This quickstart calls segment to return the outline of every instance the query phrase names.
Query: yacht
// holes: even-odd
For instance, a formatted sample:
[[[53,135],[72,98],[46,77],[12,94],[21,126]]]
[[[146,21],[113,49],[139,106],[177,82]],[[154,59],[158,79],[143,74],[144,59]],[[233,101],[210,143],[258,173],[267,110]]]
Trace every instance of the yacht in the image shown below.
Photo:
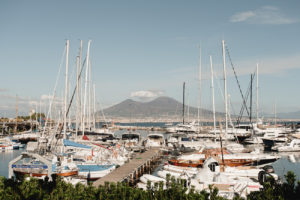
[[[124,144],[125,148],[128,149],[135,151],[140,151],[141,144],[142,140],[141,142],[141,137],[140,133],[136,132],[129,131],[124,133],[123,133],[121,137],[121,143]]]
[[[300,139],[293,139],[290,143],[286,144],[278,145],[272,147],[272,151],[273,150],[280,152],[296,152],[300,151]]]
[[[78,176],[83,178],[85,179],[92,180],[96,180],[108,174],[114,170],[115,170],[115,165],[108,165],[90,164],[77,164],[78,170],[79,168],[78,175]]]
[[[165,140],[163,135],[159,133],[153,133],[148,135],[146,140],[145,143],[145,147],[165,147]]]

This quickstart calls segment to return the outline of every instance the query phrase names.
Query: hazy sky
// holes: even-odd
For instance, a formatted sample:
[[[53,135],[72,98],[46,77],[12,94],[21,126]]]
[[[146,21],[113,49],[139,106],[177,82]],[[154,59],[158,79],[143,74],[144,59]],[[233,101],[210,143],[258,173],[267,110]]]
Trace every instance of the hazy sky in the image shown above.
[[[243,1],[237,0],[215,1],[178,1],[174,0],[158,1],[129,0],[109,1],[39,1],[7,1],[1,0],[0,5],[0,63],[1,67],[0,90],[0,116],[15,112],[15,96],[18,95],[20,112],[28,112],[30,108],[35,108],[35,104],[42,96],[48,103],[47,96],[52,94],[65,46],[66,39],[70,39],[70,74],[74,81],[75,58],[78,53],[80,38],[84,43],[84,55],[85,57],[88,39],[92,40],[91,47],[91,59],[93,80],[96,85],[97,100],[105,107],[118,103],[128,98],[147,100],[160,96],[169,96],[181,101],[182,97],[182,84],[185,80],[187,87],[187,101],[192,105],[197,106],[198,96],[198,85],[199,45],[201,45],[203,74],[201,106],[211,110],[209,55],[213,56],[214,70],[218,73],[215,80],[216,105],[219,111],[224,111],[221,94],[223,89],[221,40],[224,39],[227,45],[244,93],[249,85],[250,73],[255,71],[256,63],[259,63],[259,98],[260,112],[272,112],[273,106],[276,102],[278,112],[300,111],[300,39],[300,0],[262,0]],[[228,90],[236,114],[241,107],[241,97],[227,56]],[[57,93],[58,97],[63,95],[63,77],[64,69],[62,69]]]

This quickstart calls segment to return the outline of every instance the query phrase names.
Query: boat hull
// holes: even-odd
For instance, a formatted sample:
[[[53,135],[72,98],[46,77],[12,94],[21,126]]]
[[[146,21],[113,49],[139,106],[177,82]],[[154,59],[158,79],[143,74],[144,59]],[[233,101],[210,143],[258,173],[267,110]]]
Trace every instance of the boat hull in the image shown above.
[[[27,175],[33,177],[37,177],[48,176],[47,172],[30,172],[32,173],[23,171],[15,170],[14,171],[15,175],[18,176],[22,176]]]
[[[234,167],[247,165],[251,165],[255,162],[251,159],[225,159],[224,161],[224,165],[227,166]],[[169,160],[169,163],[172,165],[184,167],[202,167],[204,162],[204,160],[195,161],[191,162],[187,161],[182,162],[184,161],[173,160]]]
[[[75,171],[70,171],[55,173],[55,174],[59,176],[66,177],[71,176],[78,175],[78,170],[73,170]]]

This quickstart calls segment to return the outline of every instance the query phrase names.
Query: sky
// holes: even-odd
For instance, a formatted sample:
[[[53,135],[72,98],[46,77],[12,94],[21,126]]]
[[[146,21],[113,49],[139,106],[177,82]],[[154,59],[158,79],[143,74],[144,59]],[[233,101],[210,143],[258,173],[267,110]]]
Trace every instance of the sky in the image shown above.
[[[188,1],[172,0],[158,1],[132,0],[90,1],[69,0],[61,1],[57,0],[47,1],[34,0],[20,1],[10,1],[0,0],[0,63],[1,67],[0,90],[0,116],[14,116],[17,96],[19,112],[24,114],[39,107],[39,101],[44,105],[49,105],[49,98],[53,94],[56,80],[59,76],[56,96],[62,98],[64,89],[64,52],[66,40],[70,40],[69,68],[71,87],[74,88],[76,66],[75,61],[79,51],[80,40],[83,40],[83,58],[86,58],[87,44],[91,39],[90,58],[92,69],[92,80],[95,85],[97,101],[102,108],[111,106],[129,98],[142,101],[148,101],[159,96],[168,96],[182,102],[182,83],[186,82],[186,100],[192,106],[199,106],[206,109],[211,109],[211,81],[209,56],[212,56],[214,73],[216,106],[218,111],[224,111],[222,48],[221,40],[225,40],[226,46],[228,50],[242,90],[245,95],[250,81],[250,74],[255,72],[257,62],[259,66],[259,77],[258,104],[260,113],[272,113],[276,104],[276,112],[291,112],[300,111],[300,95],[299,91],[300,79],[300,47],[299,43],[300,27],[300,2],[296,0],[260,0],[244,1],[236,0],[218,1],[214,0],[208,1],[192,0]],[[229,58],[227,54],[226,58],[227,80],[227,88],[231,103],[231,110],[238,114],[242,100]],[[199,90],[199,61],[201,47],[201,96]],[[256,103],[255,80],[253,97],[254,107]],[[62,71],[58,77],[60,67]]]

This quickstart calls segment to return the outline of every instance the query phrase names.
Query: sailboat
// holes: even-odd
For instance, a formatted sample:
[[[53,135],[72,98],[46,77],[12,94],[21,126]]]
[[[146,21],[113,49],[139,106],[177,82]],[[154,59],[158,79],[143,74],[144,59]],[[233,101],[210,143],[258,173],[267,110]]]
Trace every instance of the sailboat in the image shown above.
[[[47,138],[42,137],[40,141],[33,143],[29,143],[28,146],[37,146],[36,148],[32,148],[34,152],[25,152],[20,156],[13,160],[9,163],[10,173],[11,177],[13,172],[18,175],[22,175],[26,174],[30,176],[40,177],[45,176],[50,176],[54,174],[58,176],[66,177],[78,174],[78,170],[77,166],[73,163],[72,159],[72,155],[68,154],[64,151],[64,146],[63,139],[66,139],[67,127],[67,116],[68,112],[67,108],[68,86],[68,73],[69,43],[69,39],[66,42],[66,58],[65,63],[66,65],[65,82],[64,113],[63,126],[58,127],[57,132],[54,132],[53,135],[57,136],[55,140],[55,145],[61,145],[56,149],[60,149],[60,151],[54,152],[49,152],[45,153],[43,150],[41,154],[40,153],[39,145],[43,142],[48,142]],[[61,133],[63,130],[63,134]]]
[[[198,129],[197,129],[195,121],[194,121],[190,123],[186,123],[185,118],[185,85],[186,85],[184,81],[183,86],[183,97],[182,114],[182,123],[177,124],[176,126],[170,127],[169,127],[166,129],[167,133],[196,133]]]

